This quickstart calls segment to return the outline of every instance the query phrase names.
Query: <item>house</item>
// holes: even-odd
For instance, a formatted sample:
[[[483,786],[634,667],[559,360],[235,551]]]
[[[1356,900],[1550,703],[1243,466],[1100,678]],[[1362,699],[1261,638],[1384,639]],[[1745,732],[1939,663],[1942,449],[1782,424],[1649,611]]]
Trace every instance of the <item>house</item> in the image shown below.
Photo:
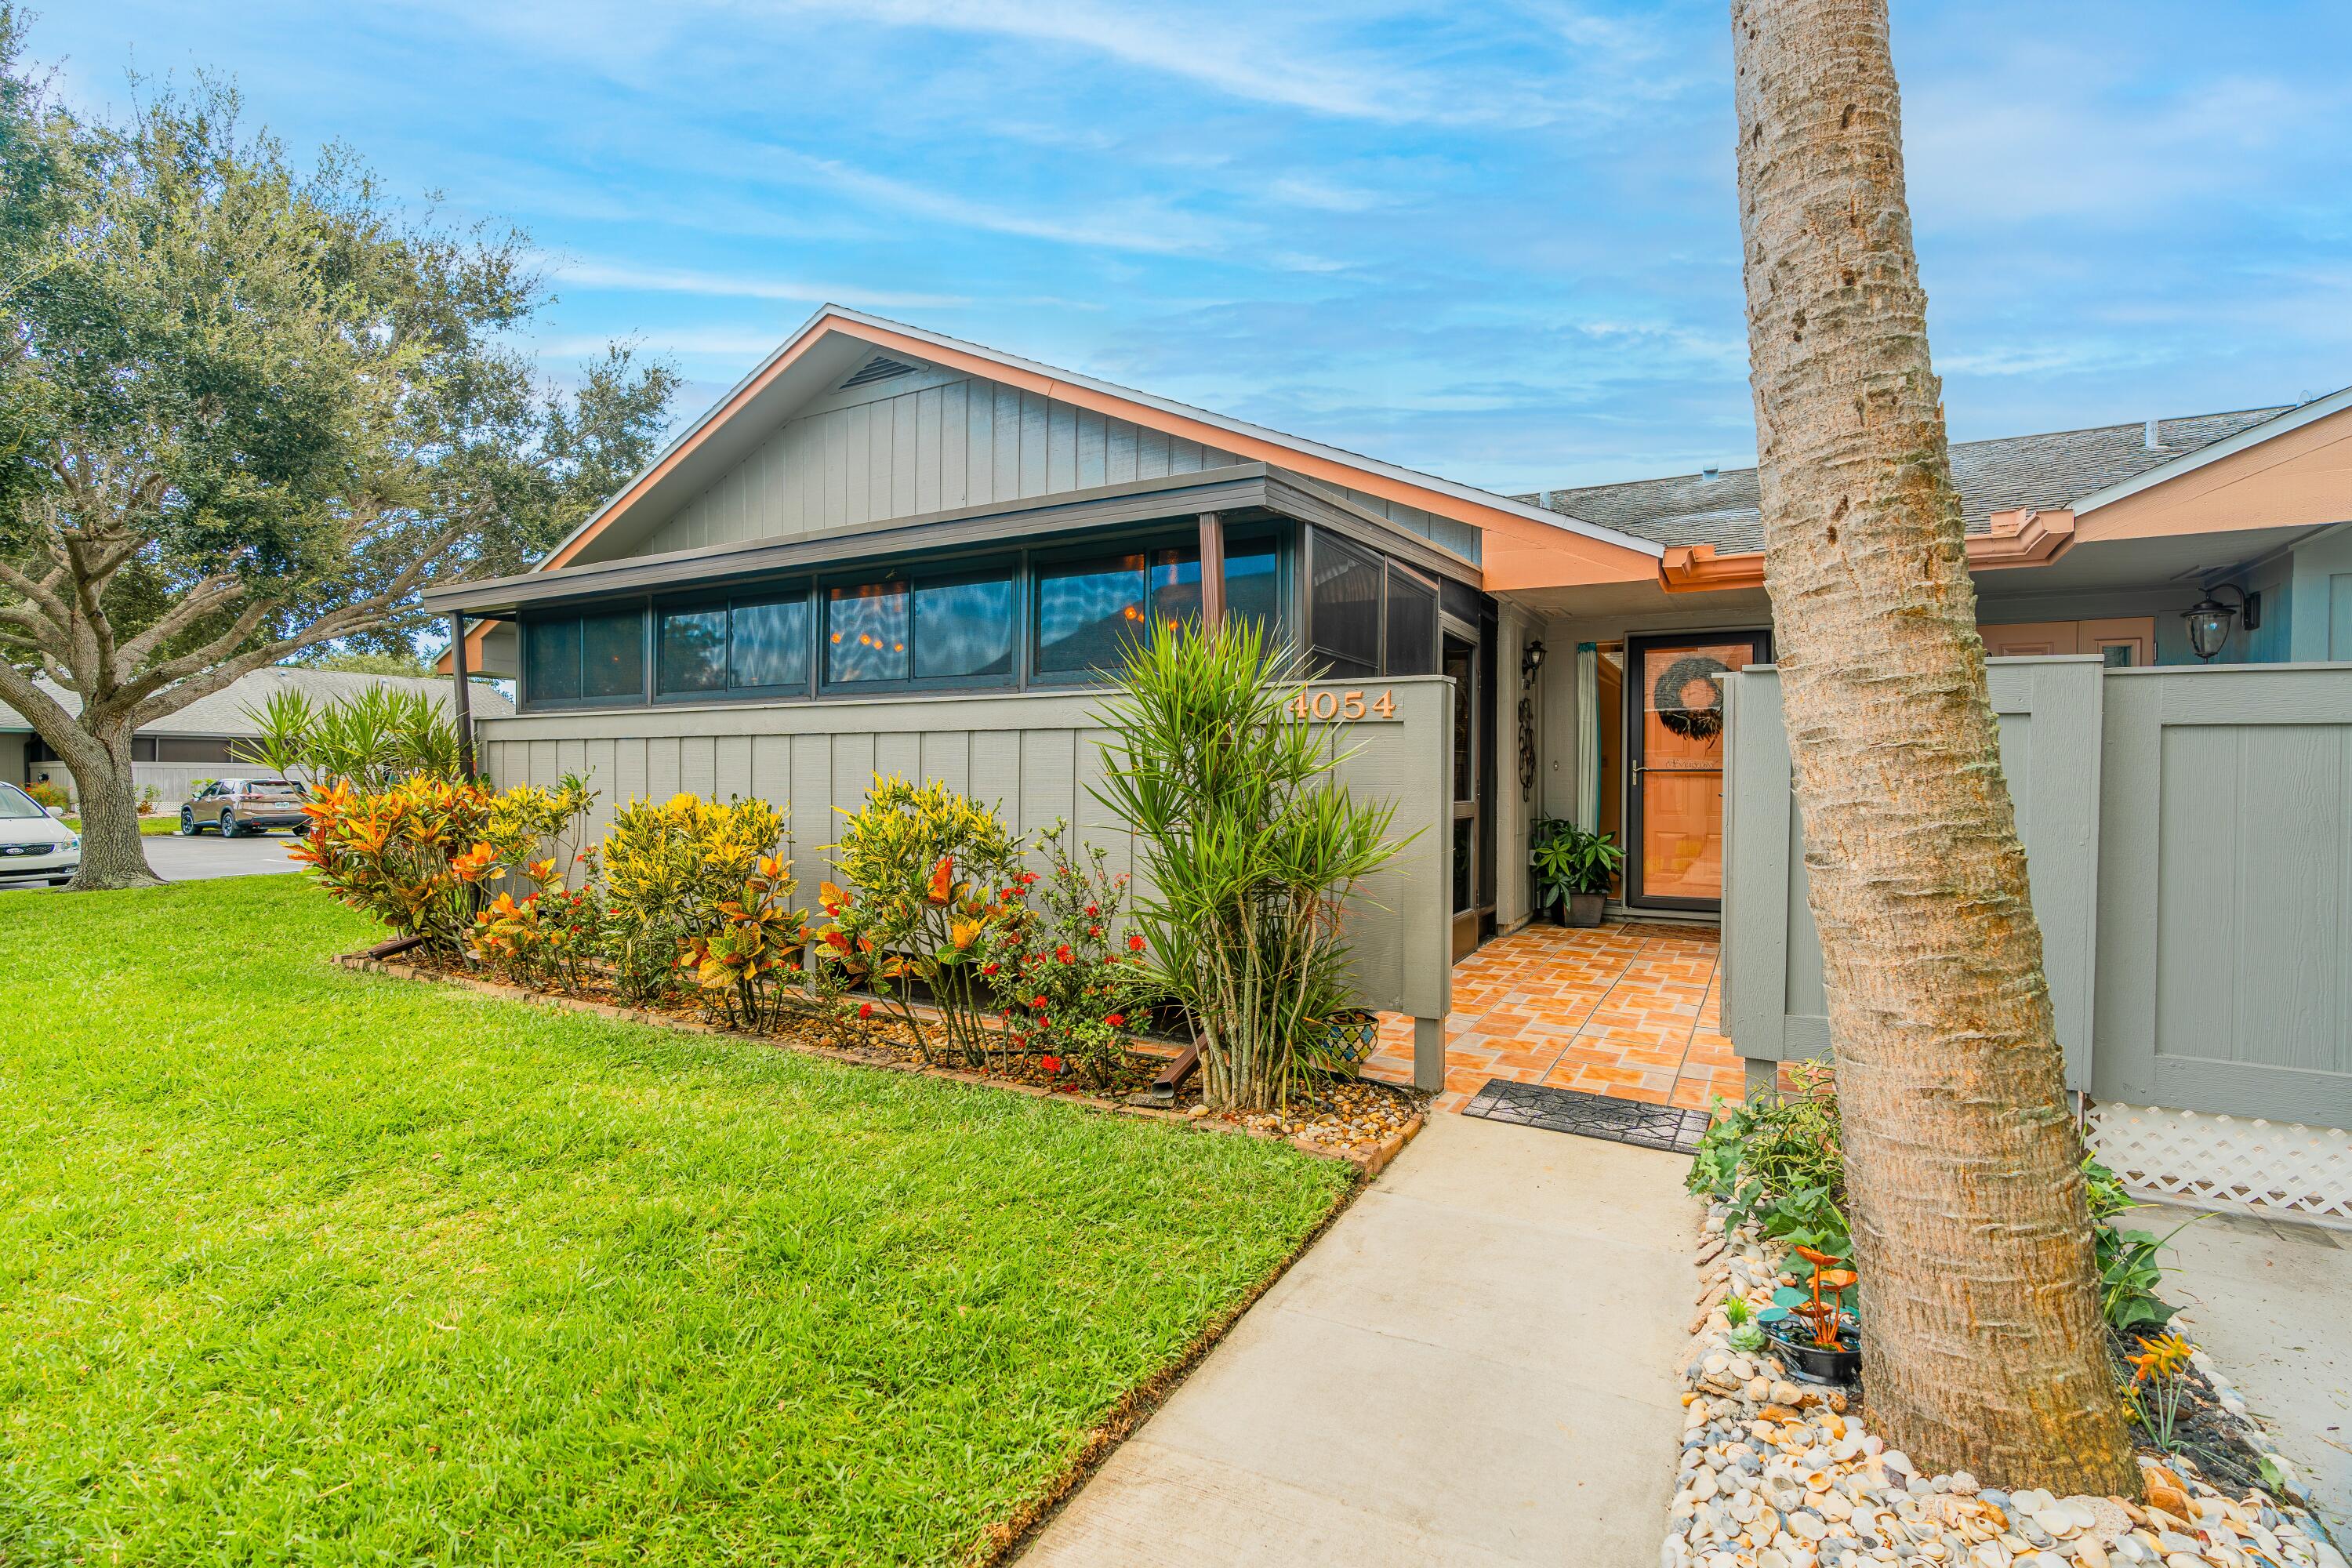
[[[788,802],[803,860],[878,770],[932,775],[1003,805],[1021,829],[1087,812],[1102,679],[1125,640],[1192,615],[1251,616],[1297,643],[1328,675],[1299,698],[1314,716],[1357,721],[1355,766],[1419,834],[1404,864],[1351,921],[1360,1002],[1412,1019],[1410,1070],[1427,1088],[1446,1086],[1454,963],[1528,921],[1528,834],[1542,816],[1619,829],[1632,850],[1614,912],[1706,930],[1721,918],[1726,868],[1723,676],[1772,657],[1752,469],[1520,496],[1503,495],[913,327],[826,306],[529,574],[433,589],[426,607],[452,618],[457,671],[517,679],[516,712],[478,725],[485,768],[502,784],[584,772],[610,803],[680,789]],[[1954,453],[1988,647],[2093,672],[2352,661],[2352,389],[2305,404],[1959,445]],[[1080,820],[1127,856],[1122,826]],[[2352,1023],[2336,1022],[2342,1053],[2352,1086]],[[2352,1015],[2333,991],[2319,1012]]]
[[[169,805],[187,795],[194,780],[223,777],[251,768],[236,756],[236,743],[259,735],[253,718],[280,690],[298,690],[320,706],[346,700],[373,687],[424,692],[445,708],[450,701],[450,685],[446,680],[374,675],[279,666],[257,670],[137,731],[133,738],[133,780],[142,792],[152,788],[159,801]],[[47,781],[76,794],[71,771],[42,740],[26,717],[0,704],[0,778],[25,784]],[[493,718],[511,710],[509,702],[491,684],[472,682],[471,701],[476,715]],[[79,696],[41,677],[37,683],[71,713],[79,711]]]

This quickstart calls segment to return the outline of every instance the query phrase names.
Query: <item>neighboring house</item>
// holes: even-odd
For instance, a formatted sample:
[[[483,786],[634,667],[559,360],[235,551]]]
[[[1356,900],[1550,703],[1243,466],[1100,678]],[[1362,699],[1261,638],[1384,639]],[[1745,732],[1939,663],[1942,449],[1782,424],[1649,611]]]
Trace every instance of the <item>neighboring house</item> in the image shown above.
[[[1358,730],[1358,759],[1430,858],[1353,920],[1360,1001],[1415,1018],[1415,1075],[1441,1082],[1451,960],[1528,919],[1530,825],[1546,816],[1620,829],[1631,851],[1620,907],[1650,919],[1717,920],[1726,867],[1719,675],[1771,658],[1753,472],[1730,472],[1512,498],[918,329],[827,306],[529,574],[434,590],[425,605],[453,618],[467,671],[518,679],[517,712],[479,725],[485,768],[502,784],[589,773],[604,812],[635,794],[761,795],[790,805],[797,856],[813,858],[877,770],[936,776],[1003,806],[1024,830],[1063,816],[1130,850],[1093,802],[1101,671],[1128,638],[1202,611],[1257,618],[1308,651],[1342,689],[1316,689],[1317,716],[1380,715]],[[2202,604],[2216,662],[2352,661],[2352,390],[2299,405],[1981,443],[1955,448],[1985,637],[1995,652],[2094,655],[2111,667],[2194,663],[2184,617]],[[2352,983],[2337,978],[2311,994],[2336,1031],[2351,1084]],[[2352,765],[2329,772],[2317,739],[2306,794],[2352,808]],[[2306,911],[2321,946],[2352,932],[2351,895]]]
[[[446,708],[452,695],[447,680],[319,670],[297,667],[270,667],[252,673],[136,732],[133,739],[133,778],[140,789],[153,788],[163,805],[176,804],[194,781],[253,772],[253,764],[238,762],[232,753],[236,743],[259,733],[247,712],[260,710],[277,691],[296,689],[320,705],[344,700],[379,685],[422,691]],[[78,795],[70,771],[15,710],[0,704],[0,776],[17,783],[51,782]],[[471,702],[477,717],[510,712],[511,705],[488,682],[472,682]],[[44,678],[37,683],[70,712],[79,712],[79,697]]]

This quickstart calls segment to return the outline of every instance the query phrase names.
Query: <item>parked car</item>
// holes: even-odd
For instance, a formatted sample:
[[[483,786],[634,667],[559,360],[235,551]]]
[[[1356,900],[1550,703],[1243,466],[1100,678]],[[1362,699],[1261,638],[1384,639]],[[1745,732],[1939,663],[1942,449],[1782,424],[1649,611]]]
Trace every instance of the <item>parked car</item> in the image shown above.
[[[0,783],[0,883],[42,879],[55,885],[65,885],[79,869],[81,852],[80,837],[22,789],[11,784]]]
[[[215,827],[224,837],[234,837],[248,833],[265,833],[272,827],[301,830],[306,825],[301,808],[306,794],[296,783],[281,779],[225,779],[210,782],[180,806],[180,834],[193,837],[207,827]]]

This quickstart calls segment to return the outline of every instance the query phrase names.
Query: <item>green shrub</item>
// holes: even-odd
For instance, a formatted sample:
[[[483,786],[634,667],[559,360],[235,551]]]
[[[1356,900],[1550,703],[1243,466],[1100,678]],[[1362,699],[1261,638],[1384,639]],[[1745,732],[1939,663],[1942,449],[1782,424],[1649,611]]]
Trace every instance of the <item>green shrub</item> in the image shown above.
[[[1034,847],[1047,868],[1041,880],[1028,884],[1034,899],[1029,920],[1005,922],[982,969],[1008,1023],[1008,1046],[1064,1064],[1096,1088],[1109,1086],[1128,1055],[1130,1012],[1139,1017],[1150,1002],[1139,977],[1141,935],[1127,932],[1119,922],[1129,878],[1106,871],[1107,852],[1097,845],[1072,851],[1066,822],[1040,833]]]
[[[315,792],[304,809],[311,829],[290,855],[314,868],[324,889],[348,906],[373,915],[399,934],[422,936],[426,947],[454,957],[463,949],[483,900],[482,883],[510,871],[553,866],[565,836],[573,832],[589,802],[584,783],[572,778],[554,790],[525,785],[497,793],[478,784],[415,776],[370,794],[342,784]]]
[[[461,752],[455,724],[446,710],[425,692],[380,685],[364,688],[349,699],[320,705],[296,688],[281,688],[260,706],[244,710],[257,734],[236,743],[231,752],[236,761],[260,765],[283,777],[308,780],[322,786],[341,780],[362,793],[378,792],[404,778],[421,776],[456,781],[461,777]]]
[[[1357,802],[1332,776],[1346,753],[1294,699],[1307,671],[1294,653],[1270,644],[1255,622],[1205,631],[1191,624],[1129,647],[1120,691],[1107,709],[1106,773],[1094,796],[1134,830],[1152,898],[1138,903],[1137,918],[1149,939],[1150,982],[1184,1009],[1200,1040],[1204,1095],[1213,1108],[1263,1109],[1281,1103],[1311,1068],[1323,1022],[1347,1002],[1350,989],[1342,914],[1349,892],[1402,847],[1389,837],[1394,808]]]
[[[1828,1069],[1807,1065],[1792,1069],[1797,1092],[1760,1091],[1740,1105],[1717,1101],[1716,1120],[1703,1137],[1685,1184],[1694,1193],[1727,1201],[1729,1226],[1754,1219],[1767,1238],[1790,1247],[1807,1247],[1843,1260],[1851,1258],[1841,1125],[1833,1079]]]
[[[697,942],[715,936],[729,922],[719,907],[736,897],[783,838],[784,820],[775,806],[757,799],[713,803],[683,792],[662,803],[635,798],[617,813],[602,846],[601,865],[604,887],[604,948],[617,988],[626,1001],[640,1005],[674,993],[686,977],[679,967]]]
[[[898,1010],[927,1062],[935,1058],[931,1037],[917,1006],[917,987],[928,994],[950,1055],[969,1067],[982,1066],[1008,1042],[989,1026],[989,985],[980,970],[1003,944],[1005,929],[1027,923],[1021,901],[1034,876],[1024,876],[1016,839],[993,809],[974,803],[936,780],[918,786],[898,777],[880,777],[830,850],[847,888],[826,881],[820,889],[820,906],[832,922],[818,933],[817,962],[848,973]]]
[[[46,810],[51,808],[69,808],[71,804],[70,795],[62,785],[48,780],[40,780],[23,786],[33,800]]]

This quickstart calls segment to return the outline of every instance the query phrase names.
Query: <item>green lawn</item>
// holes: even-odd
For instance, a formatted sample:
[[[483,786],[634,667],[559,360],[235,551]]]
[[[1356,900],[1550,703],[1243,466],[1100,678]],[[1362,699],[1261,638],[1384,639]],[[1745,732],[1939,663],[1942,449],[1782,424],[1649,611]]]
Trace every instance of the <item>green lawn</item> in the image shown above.
[[[139,831],[142,836],[162,836],[174,834],[179,830],[177,815],[167,816],[154,815],[139,818]],[[77,816],[62,819],[65,825],[76,833],[81,831],[80,820]]]
[[[110,894],[0,894],[0,1563],[949,1563],[1053,1475],[1121,1393],[1162,1366],[1295,1247],[1347,1186],[1344,1170],[1276,1144],[1109,1117],[1012,1094],[813,1061],[746,1042],[656,1030],[330,968],[320,960],[375,934],[299,878],[279,875]]]

